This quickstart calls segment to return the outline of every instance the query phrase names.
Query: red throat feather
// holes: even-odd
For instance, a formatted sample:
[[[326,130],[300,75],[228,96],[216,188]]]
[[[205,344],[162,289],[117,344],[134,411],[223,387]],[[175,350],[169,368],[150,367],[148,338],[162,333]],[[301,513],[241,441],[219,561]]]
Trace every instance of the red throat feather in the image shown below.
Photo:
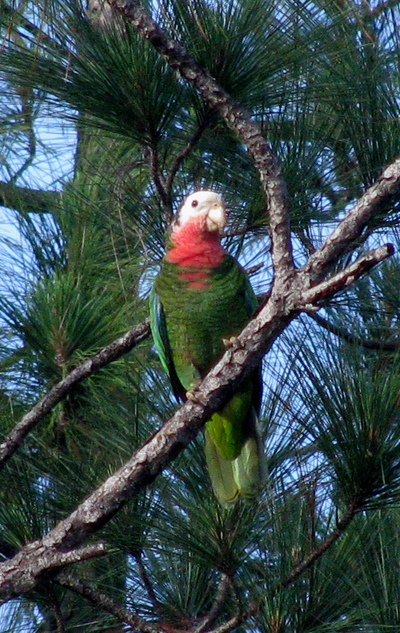
[[[166,260],[171,263],[174,263],[184,268],[189,268],[212,269],[218,266],[222,261],[225,255],[225,251],[221,245],[218,233],[207,231],[201,218],[194,218],[187,221],[183,226],[179,226],[174,229],[171,236],[172,246],[166,255]]]

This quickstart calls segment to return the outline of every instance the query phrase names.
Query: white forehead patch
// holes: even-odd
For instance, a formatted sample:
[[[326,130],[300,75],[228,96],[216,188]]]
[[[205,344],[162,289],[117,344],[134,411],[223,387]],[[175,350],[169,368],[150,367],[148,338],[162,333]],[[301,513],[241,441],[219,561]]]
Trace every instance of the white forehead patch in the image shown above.
[[[225,209],[224,203],[221,195],[211,191],[198,191],[188,196],[181,207],[179,213],[178,218],[181,225],[191,218],[202,215],[206,215],[214,208],[220,208]]]

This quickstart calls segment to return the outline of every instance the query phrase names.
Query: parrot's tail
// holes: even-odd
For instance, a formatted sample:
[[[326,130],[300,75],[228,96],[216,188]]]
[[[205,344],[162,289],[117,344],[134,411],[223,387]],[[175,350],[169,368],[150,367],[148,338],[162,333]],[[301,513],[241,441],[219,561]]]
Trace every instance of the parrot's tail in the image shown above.
[[[221,505],[228,506],[234,503],[240,498],[248,500],[255,498],[259,492],[261,481],[261,462],[259,441],[254,431],[246,440],[239,455],[235,459],[227,460],[220,455],[214,442],[207,428],[205,428],[205,455],[213,490]]]

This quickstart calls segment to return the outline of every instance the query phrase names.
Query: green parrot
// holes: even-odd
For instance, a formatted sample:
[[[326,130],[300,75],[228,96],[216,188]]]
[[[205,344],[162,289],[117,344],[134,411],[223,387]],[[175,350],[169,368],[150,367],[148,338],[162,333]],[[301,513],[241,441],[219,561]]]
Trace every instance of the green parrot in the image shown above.
[[[186,198],[171,229],[167,250],[151,293],[150,302],[151,326],[154,342],[164,368],[169,376],[177,400],[185,400],[187,395],[223,355],[225,349],[224,340],[239,334],[257,307],[257,301],[245,271],[221,246],[220,235],[226,224],[226,211],[222,196],[210,191],[197,191]],[[213,414],[205,426],[205,456],[214,493],[223,506],[228,506],[241,497],[247,499],[255,497],[259,489],[261,474],[260,446],[256,427],[262,391],[261,372],[259,368],[243,381],[233,396],[221,410]]]

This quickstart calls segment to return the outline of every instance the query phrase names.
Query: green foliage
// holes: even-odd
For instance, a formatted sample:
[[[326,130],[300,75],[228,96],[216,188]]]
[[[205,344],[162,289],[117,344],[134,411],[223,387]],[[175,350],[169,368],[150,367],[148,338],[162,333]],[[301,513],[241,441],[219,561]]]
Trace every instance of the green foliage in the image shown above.
[[[224,194],[230,214],[226,246],[247,267],[261,263],[265,266],[252,279],[255,291],[266,293],[270,277],[266,204],[252,161],[235,136],[133,28],[118,17],[102,25],[88,18],[80,2],[53,0],[14,2],[0,2],[2,34],[0,118],[0,197],[18,227],[18,239],[3,235],[0,256],[0,417],[2,438],[45,392],[85,360],[148,315],[147,294],[164,247],[165,230],[183,196],[195,188],[212,188]],[[212,613],[207,631],[249,608],[252,612],[237,630],[276,633],[380,633],[399,630],[399,416],[398,325],[400,317],[399,261],[397,256],[323,308],[333,330],[327,331],[305,316],[282,336],[264,363],[264,403],[259,427],[266,450],[264,490],[256,502],[221,510],[207,480],[200,436],[144,491],[134,498],[95,536],[110,545],[110,555],[72,567],[70,571],[152,623],[158,619],[171,629],[194,630]],[[399,153],[399,9],[396,2],[382,3],[378,11],[364,3],[317,0],[313,2],[254,0],[169,0],[144,3],[170,35],[179,41],[261,125],[281,163],[291,198],[295,256],[298,266],[384,167]],[[0,474],[0,557],[7,558],[28,541],[44,535],[149,438],[177,407],[150,340],[81,383],[36,427]],[[124,631],[123,623],[50,579],[37,591],[7,605],[0,632]],[[398,240],[398,203],[395,199],[367,225],[362,241]],[[360,511],[339,540],[325,552],[321,549],[351,506]],[[321,554],[293,580],[292,571],[320,548]],[[58,131],[47,135],[45,124]]]

